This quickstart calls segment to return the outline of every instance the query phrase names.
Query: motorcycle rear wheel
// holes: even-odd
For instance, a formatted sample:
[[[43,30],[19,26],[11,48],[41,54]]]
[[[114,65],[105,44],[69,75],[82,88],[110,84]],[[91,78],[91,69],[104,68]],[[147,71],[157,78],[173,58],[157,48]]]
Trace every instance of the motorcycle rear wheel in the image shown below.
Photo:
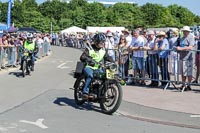
[[[116,112],[120,105],[122,100],[122,96],[123,94],[122,89],[119,83],[118,82],[114,82],[114,83],[109,84],[107,89],[105,93],[104,92],[104,97],[106,98],[102,98],[100,101],[100,107],[103,112],[103,113],[111,115],[112,114],[115,112]]]

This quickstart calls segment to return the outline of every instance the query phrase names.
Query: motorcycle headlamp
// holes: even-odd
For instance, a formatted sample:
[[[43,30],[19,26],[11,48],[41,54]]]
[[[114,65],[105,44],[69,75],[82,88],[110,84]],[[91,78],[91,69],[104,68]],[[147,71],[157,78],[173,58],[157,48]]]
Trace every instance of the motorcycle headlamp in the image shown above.
[[[112,64],[112,66],[111,64],[109,68],[111,69],[109,70],[116,71],[117,67],[117,65],[116,64]]]

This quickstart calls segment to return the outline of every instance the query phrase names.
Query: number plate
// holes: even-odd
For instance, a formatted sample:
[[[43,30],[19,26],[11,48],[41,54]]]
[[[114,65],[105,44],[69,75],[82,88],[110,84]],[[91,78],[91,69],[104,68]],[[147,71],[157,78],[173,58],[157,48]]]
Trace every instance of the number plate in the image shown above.
[[[24,56],[28,56],[30,54],[26,52],[25,51]]]
[[[108,69],[106,71],[106,78],[109,79],[114,79],[114,71],[112,71]]]

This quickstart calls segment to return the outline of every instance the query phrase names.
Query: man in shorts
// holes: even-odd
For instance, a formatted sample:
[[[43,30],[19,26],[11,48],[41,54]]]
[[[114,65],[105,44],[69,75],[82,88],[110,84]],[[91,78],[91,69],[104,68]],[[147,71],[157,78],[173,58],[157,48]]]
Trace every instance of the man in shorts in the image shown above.
[[[181,70],[182,77],[182,81],[184,84],[179,88],[181,89],[185,88],[185,90],[191,90],[190,84],[192,80],[193,68],[193,51],[191,51],[193,48],[195,43],[195,39],[194,38],[190,32],[191,31],[189,26],[185,26],[182,28],[183,34],[183,36],[180,41],[180,46],[178,46],[176,47],[177,51],[181,52],[180,53],[181,67],[182,72]],[[185,84],[186,80],[187,77],[188,79],[188,83],[187,87]]]

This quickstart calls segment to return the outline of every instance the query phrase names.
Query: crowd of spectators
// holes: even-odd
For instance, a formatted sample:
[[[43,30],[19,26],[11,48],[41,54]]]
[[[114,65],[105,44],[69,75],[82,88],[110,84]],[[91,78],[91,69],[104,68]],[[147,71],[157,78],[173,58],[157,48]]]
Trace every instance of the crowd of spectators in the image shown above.
[[[118,73],[120,77],[127,81],[127,84],[133,84],[146,85],[145,79],[150,79],[151,83],[147,85],[154,87],[160,86],[164,88],[170,86],[170,82],[174,81],[170,75],[181,75],[183,84],[179,89],[183,89],[184,86],[186,90],[191,90],[191,83],[198,83],[200,67],[199,59],[200,42],[199,31],[192,31],[189,26],[185,26],[179,30],[170,29],[169,31],[158,31],[148,30],[138,28],[131,31],[127,29],[120,32],[112,32],[108,30],[105,34],[107,36],[107,40],[105,44],[105,48],[107,49],[108,55],[112,57],[118,64]],[[92,38],[95,33],[91,33],[87,34],[83,33],[72,33],[70,34],[58,34],[58,40],[56,45],[63,46],[79,48],[85,48],[84,46],[85,40],[92,42]],[[194,74],[194,67],[196,70],[196,74],[194,80],[192,81]],[[196,64],[196,67],[193,65]]]

